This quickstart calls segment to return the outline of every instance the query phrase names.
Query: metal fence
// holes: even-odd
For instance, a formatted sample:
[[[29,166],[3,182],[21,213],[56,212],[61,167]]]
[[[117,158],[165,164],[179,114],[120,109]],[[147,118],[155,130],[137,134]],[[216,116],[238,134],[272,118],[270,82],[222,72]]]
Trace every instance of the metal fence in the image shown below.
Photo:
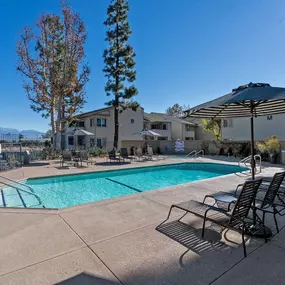
[[[31,162],[40,160],[44,159],[44,154],[43,150],[44,148],[44,144],[28,144],[27,142],[23,143],[2,142],[0,145],[0,171],[4,171],[20,167],[25,164],[27,164]]]

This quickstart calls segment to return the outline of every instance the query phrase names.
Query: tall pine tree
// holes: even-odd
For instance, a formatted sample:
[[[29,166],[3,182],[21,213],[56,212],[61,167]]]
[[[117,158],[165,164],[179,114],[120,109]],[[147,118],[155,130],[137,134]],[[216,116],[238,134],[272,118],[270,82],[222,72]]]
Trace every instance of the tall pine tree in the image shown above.
[[[107,82],[105,87],[106,95],[115,97],[105,104],[114,107],[114,123],[115,127],[114,136],[114,148],[118,148],[119,132],[119,113],[128,108],[133,110],[137,110],[139,106],[137,102],[132,100],[133,96],[138,94],[137,88],[132,83],[136,80],[135,61],[135,53],[132,47],[128,43],[129,37],[131,33],[130,27],[128,23],[128,18],[129,6],[127,0],[111,0],[111,3],[107,11],[107,20],[103,23],[107,28],[107,35],[106,40],[109,44],[109,46],[104,52],[104,57],[105,67],[103,70],[107,78]]]

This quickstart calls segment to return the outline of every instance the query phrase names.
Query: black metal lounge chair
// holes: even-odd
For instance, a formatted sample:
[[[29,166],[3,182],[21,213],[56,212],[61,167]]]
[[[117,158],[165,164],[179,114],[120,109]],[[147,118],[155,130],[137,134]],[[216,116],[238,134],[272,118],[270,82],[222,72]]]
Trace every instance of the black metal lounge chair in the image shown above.
[[[86,150],[82,150],[81,152],[80,150],[80,157],[81,165],[82,167],[82,163],[85,162],[88,167],[89,164],[93,165],[91,164],[96,164],[96,161],[95,161],[91,159],[90,158],[88,155],[87,151]]]
[[[127,159],[131,161],[132,160],[135,158],[128,155],[128,153],[127,148],[121,148],[120,155],[123,159]]]
[[[264,199],[260,199],[256,198],[256,202],[260,204],[256,205],[255,206],[255,210],[261,211],[262,213],[262,218],[261,220],[257,214],[257,216],[261,221],[264,225],[265,221],[265,217],[266,213],[273,214],[275,224],[277,232],[279,233],[279,229],[276,217],[277,214],[281,216],[285,215],[285,212],[281,212],[285,210],[285,206],[284,203],[280,204],[276,202],[280,188],[280,187],[285,176],[285,172],[279,172],[274,175],[269,185],[263,198]]]
[[[72,153],[69,151],[64,150],[62,154],[61,165],[62,168],[64,165],[64,163],[69,164],[73,164],[74,166],[74,162],[72,158]]]
[[[246,220],[259,187],[263,179],[258,179],[245,182],[238,198],[237,199],[231,212],[229,212],[225,209],[220,208],[213,206],[200,202],[192,200],[178,204],[173,204],[170,208],[167,219],[158,226],[159,227],[168,220],[171,214],[172,209],[175,208],[185,211],[185,213],[179,220],[183,217],[188,213],[191,213],[203,219],[202,238],[204,237],[205,227],[206,221],[209,221],[218,225],[219,225],[228,230],[233,230],[241,233],[242,237],[243,248],[245,257],[247,256],[244,236],[247,232],[252,224],[247,222]]]
[[[110,163],[113,162],[118,162],[120,163],[122,158],[121,157],[117,157],[115,152],[113,151],[109,152],[108,151],[108,155]]]
[[[255,200],[256,202],[254,208],[255,211],[258,210],[263,212],[262,219],[257,216],[264,225],[265,221],[265,213],[269,213],[273,214],[277,232],[279,232],[278,224],[276,218],[276,214],[283,216],[285,213],[285,211],[283,215],[282,211],[285,210],[285,204],[280,204],[276,203],[276,197],[278,197],[279,190],[283,180],[285,176],[285,172],[278,172],[280,173],[275,173],[268,186],[264,186],[263,182],[259,190],[266,192],[262,199],[256,198]],[[203,201],[204,204],[208,198],[214,199],[214,205],[220,206],[226,205],[227,211],[230,211],[231,205],[237,201],[237,190],[244,184],[239,184],[236,189],[235,193],[233,194],[228,193],[224,192],[219,192],[214,194],[206,195]]]

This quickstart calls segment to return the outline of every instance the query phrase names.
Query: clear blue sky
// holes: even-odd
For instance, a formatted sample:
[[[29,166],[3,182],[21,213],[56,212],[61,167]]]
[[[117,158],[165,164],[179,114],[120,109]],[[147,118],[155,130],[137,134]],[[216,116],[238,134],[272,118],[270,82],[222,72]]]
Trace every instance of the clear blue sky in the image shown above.
[[[131,42],[137,54],[137,79],[136,84],[139,90],[138,100],[147,112],[153,111],[162,112],[169,106],[177,102],[183,104],[193,106],[226,93],[237,86],[250,82],[265,82],[275,86],[285,86],[285,0],[279,0],[175,0],[130,0],[130,10],[129,19],[132,30]],[[0,126],[43,131],[48,130],[48,121],[30,109],[26,95],[21,86],[21,78],[16,71],[16,58],[15,46],[21,30],[25,25],[34,25],[41,13],[60,13],[59,0],[24,0],[0,0],[0,32],[1,36],[0,53]],[[102,71],[103,65],[102,53],[105,47],[105,29],[103,25],[109,0],[69,0],[69,4],[80,13],[86,24],[88,32],[86,55],[92,69],[92,75],[87,87],[88,103],[84,106],[84,111],[103,107],[107,99],[104,92],[105,79]]]

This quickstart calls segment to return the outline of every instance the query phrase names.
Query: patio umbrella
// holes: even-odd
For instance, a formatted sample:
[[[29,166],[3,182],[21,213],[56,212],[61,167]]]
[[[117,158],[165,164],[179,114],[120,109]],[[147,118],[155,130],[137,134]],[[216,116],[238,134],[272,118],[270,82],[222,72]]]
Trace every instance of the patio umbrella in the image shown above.
[[[92,136],[96,135],[92,133],[82,129],[78,128],[74,128],[74,129],[66,133],[75,137],[75,136],[79,137],[77,136]],[[77,144],[78,143],[75,143],[75,147]]]
[[[264,83],[250,83],[234,89],[230,93],[208,102],[197,106],[187,111],[186,112],[188,117],[205,118],[215,118],[219,119],[226,118],[249,117],[251,118],[251,156],[252,178],[253,180],[255,177],[254,142],[254,117],[285,113],[285,88],[276,87],[272,87],[268,84]]]
[[[133,134],[136,134],[134,135],[149,136],[161,136],[160,134],[150,130],[144,129],[141,131]]]
[[[197,106],[187,111],[186,110],[187,116],[199,118],[218,118],[220,119],[227,118],[250,117],[251,133],[251,167],[252,179],[256,178],[255,177],[254,142],[254,117],[285,113],[285,88],[276,87],[272,87],[268,84],[264,83],[250,83],[231,90],[232,92],[223,96],[208,102]],[[253,226],[251,232],[252,235],[259,236],[256,225],[256,215],[254,210],[253,221]],[[266,226],[266,236],[271,236],[271,231]]]
[[[74,136],[94,136],[94,133],[92,133],[82,129],[76,129],[74,133]]]

